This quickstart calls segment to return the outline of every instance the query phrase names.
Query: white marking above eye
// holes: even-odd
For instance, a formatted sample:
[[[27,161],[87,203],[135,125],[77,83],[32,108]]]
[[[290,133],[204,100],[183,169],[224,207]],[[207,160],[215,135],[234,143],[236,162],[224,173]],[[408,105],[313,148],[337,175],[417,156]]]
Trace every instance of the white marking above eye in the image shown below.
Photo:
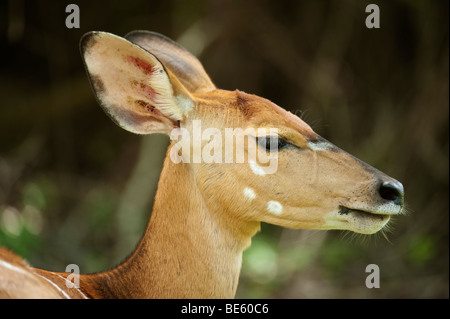
[[[256,194],[255,194],[254,190],[248,187],[245,187],[244,189],[244,193],[245,197],[251,200],[255,199],[256,198]]]
[[[282,213],[283,207],[278,201],[269,201],[267,204],[267,210],[271,213],[275,215],[279,215]]]
[[[249,165],[254,174],[257,175],[262,176],[266,175],[266,173],[262,167],[258,165],[255,161],[251,160],[249,160]]]
[[[317,143],[312,142],[308,142],[307,145],[311,150],[316,151],[322,151],[329,150],[332,146],[331,144],[327,142],[322,142],[323,141],[319,142],[315,142]]]

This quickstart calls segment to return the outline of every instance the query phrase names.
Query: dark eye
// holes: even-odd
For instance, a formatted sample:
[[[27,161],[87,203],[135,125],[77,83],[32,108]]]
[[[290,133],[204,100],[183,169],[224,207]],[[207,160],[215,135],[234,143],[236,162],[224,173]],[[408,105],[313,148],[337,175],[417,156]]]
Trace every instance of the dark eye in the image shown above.
[[[257,137],[257,141],[260,146],[266,149],[266,150],[270,152],[277,151],[283,148],[289,144],[283,139],[276,136],[266,136],[264,137]]]

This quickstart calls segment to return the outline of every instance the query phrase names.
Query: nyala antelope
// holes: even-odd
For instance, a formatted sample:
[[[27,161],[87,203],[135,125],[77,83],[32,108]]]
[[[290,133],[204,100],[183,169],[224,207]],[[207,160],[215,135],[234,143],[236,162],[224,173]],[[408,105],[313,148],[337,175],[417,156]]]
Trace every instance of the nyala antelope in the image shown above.
[[[243,252],[249,245],[263,222],[295,229],[349,230],[357,233],[370,234],[377,232],[387,225],[392,216],[403,213],[404,191],[401,183],[343,151],[318,135],[303,120],[266,99],[239,91],[229,91],[217,89],[197,58],[175,42],[160,34],[144,31],[134,31],[123,38],[106,32],[89,32],[81,39],[80,48],[89,79],[98,102],[105,112],[117,125],[130,132],[140,134],[164,133],[173,136],[172,131],[181,129],[192,133],[194,121],[200,120],[203,128],[213,128],[224,137],[226,129],[254,128],[255,136],[247,135],[247,143],[241,144],[245,155],[252,140],[262,154],[277,154],[277,170],[269,174],[261,162],[251,160],[230,163],[183,161],[174,162],[168,154],[177,142],[174,138],[170,143],[161,173],[152,213],[143,237],[133,253],[123,263],[111,270],[95,274],[83,274],[79,276],[79,285],[68,289],[69,273],[59,273],[33,268],[16,255],[4,249],[0,250],[0,298],[234,298],[237,289]],[[209,141],[200,139],[202,146]]]

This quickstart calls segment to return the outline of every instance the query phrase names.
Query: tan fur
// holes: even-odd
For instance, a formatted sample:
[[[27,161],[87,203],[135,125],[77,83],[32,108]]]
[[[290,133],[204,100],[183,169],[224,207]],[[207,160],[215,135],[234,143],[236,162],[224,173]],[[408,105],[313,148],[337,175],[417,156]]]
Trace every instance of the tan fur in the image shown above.
[[[403,205],[380,197],[380,182],[399,183],[334,146],[317,135],[305,122],[266,99],[238,91],[233,92],[216,89],[198,60],[171,41],[154,33],[140,32],[129,34],[128,39],[151,51],[153,55],[123,39],[106,33],[90,33],[82,40],[82,51],[94,90],[102,106],[115,122],[131,132],[146,133],[159,132],[168,133],[174,128],[183,128],[192,133],[195,120],[201,120],[202,128],[216,128],[224,137],[226,128],[277,128],[279,136],[288,141],[291,147],[278,151],[278,170],[273,174],[265,174],[259,163],[235,162],[226,164],[212,163],[174,163],[169,155],[177,141],[171,141],[160,178],[152,214],[143,238],[134,253],[122,264],[107,272],[80,276],[80,289],[66,288],[64,278],[69,274],[59,274],[33,269],[10,252],[0,251],[0,259],[20,269],[0,268],[0,296],[16,298],[36,297],[105,298],[233,298],[237,288],[243,252],[250,244],[252,236],[260,229],[260,223],[265,222],[285,227],[311,229],[343,229],[364,233],[374,233],[385,226],[391,215],[400,213]],[[43,277],[53,282],[58,288],[53,287]]]

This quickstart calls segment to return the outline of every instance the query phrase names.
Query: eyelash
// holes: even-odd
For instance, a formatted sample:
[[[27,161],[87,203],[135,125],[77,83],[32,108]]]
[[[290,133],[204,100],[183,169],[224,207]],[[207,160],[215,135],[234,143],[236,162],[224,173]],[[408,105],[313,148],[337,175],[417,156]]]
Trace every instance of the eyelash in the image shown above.
[[[256,139],[259,145],[265,149],[270,152],[277,151],[278,151],[284,148],[290,144],[285,140],[276,136],[264,136],[262,137],[257,137]]]

